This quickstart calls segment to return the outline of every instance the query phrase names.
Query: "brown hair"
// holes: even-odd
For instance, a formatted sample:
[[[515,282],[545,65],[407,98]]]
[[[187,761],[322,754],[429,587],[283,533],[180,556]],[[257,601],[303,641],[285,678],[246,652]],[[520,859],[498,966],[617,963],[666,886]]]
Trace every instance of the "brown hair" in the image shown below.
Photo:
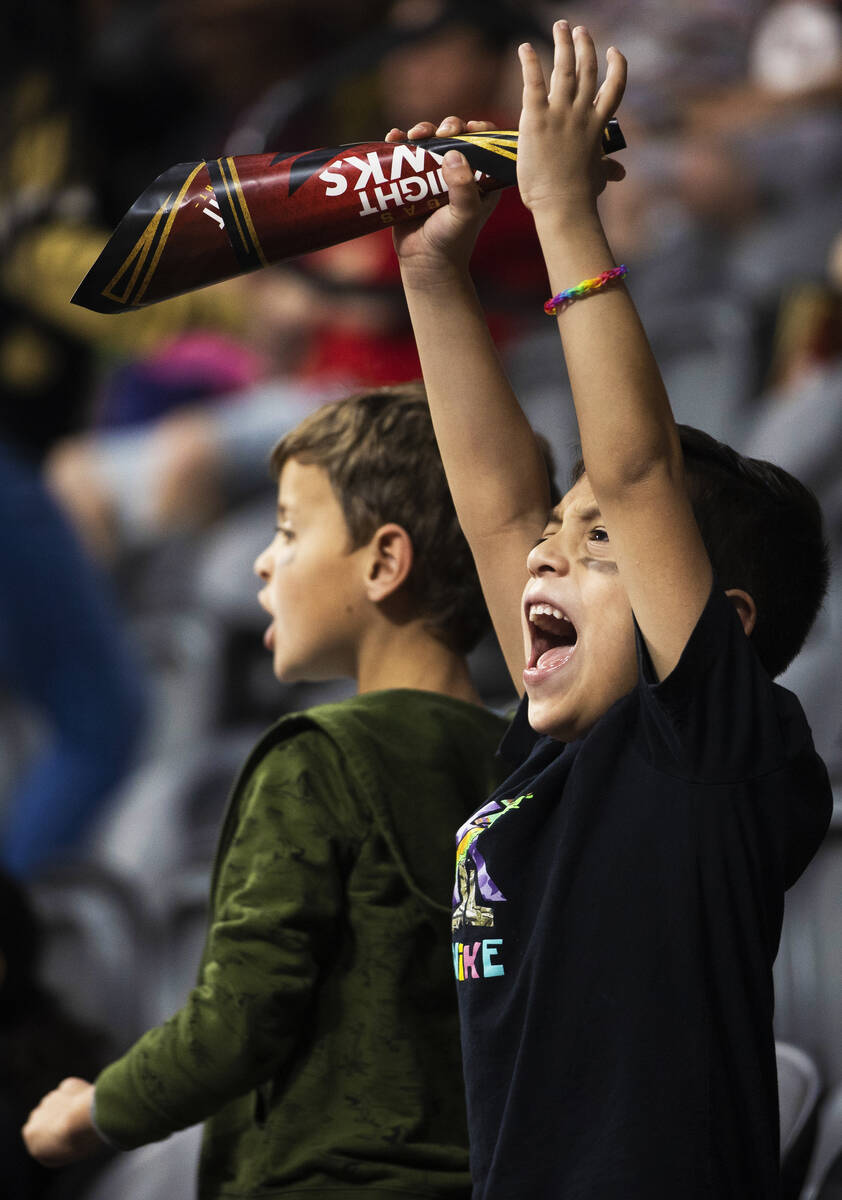
[[[276,445],[270,459],[276,479],[289,459],[323,468],[344,513],[353,550],[366,543],[383,523],[394,522],[406,530],[413,544],[413,564],[406,585],[432,633],[457,653],[468,653],[488,628],[489,619],[470,551],[458,523],[435,439],[424,387],[416,382],[361,392],[323,407],[310,415]]]

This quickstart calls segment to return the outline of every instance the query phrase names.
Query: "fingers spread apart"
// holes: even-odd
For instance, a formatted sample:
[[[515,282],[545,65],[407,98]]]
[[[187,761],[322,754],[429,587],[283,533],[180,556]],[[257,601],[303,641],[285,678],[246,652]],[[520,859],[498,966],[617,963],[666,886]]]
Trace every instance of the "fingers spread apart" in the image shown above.
[[[598,58],[592,37],[585,27],[577,26],[571,30],[567,21],[561,20],[553,25],[554,54],[552,72],[548,89],[539,57],[531,43],[526,43],[519,47],[524,89],[523,96],[524,109],[543,107],[546,103],[568,105],[584,110],[596,108],[602,121],[607,121],[620,104],[626,84],[627,61],[614,46],[607,53],[607,74],[602,86],[598,88]]]

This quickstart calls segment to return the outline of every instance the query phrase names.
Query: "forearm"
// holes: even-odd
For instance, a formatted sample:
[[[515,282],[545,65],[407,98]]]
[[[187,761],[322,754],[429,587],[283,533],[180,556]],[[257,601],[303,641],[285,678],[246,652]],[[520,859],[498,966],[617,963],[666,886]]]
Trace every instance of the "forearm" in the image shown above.
[[[533,432],[508,382],[487,325],[472,282],[466,271],[456,269],[421,284],[404,271],[404,285],[438,443],[460,522],[471,543],[522,523],[542,530],[549,507],[549,489],[545,464]]]
[[[568,306],[559,313],[558,325],[575,404],[584,461],[597,496],[623,490],[662,466],[670,468],[680,461],[676,429],[661,376],[634,304],[623,283],[614,283]],[[579,206],[566,211],[560,207],[533,214],[549,274],[553,295],[616,265],[595,208]]]
[[[165,1024],[149,1031],[120,1059],[105,1069],[95,1082],[94,1116],[97,1127],[110,1143],[127,1150],[168,1136],[173,1132],[205,1120],[223,1106],[263,1082],[275,1071],[294,1045],[304,1001],[285,1005],[287,1020],[273,1012],[270,1025],[268,1005],[259,1005],[259,997],[223,997],[217,989],[195,988],[186,1005]]]
[[[334,951],[343,887],[338,857],[348,835],[344,813],[330,799],[345,783],[328,738],[302,732],[264,756],[239,785],[223,829],[213,888],[213,913],[198,983],[181,1009],[168,1022],[146,1033],[122,1058],[102,1072],[96,1082],[95,1114],[98,1127],[109,1140],[128,1149],[162,1137],[201,1120],[273,1076],[293,1052],[319,976]]]

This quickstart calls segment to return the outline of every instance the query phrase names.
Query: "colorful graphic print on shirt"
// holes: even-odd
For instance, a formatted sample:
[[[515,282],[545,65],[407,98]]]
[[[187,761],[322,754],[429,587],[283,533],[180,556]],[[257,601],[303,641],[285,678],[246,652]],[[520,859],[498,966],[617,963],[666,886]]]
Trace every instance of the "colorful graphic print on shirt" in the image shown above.
[[[459,830],[457,836],[456,875],[453,897],[452,927],[455,932],[464,927],[490,928],[494,925],[493,903],[505,902],[506,898],[491,877],[484,857],[477,843],[479,836],[505,814],[520,807],[523,801],[532,797],[531,792],[512,799],[492,800],[476,812]]]

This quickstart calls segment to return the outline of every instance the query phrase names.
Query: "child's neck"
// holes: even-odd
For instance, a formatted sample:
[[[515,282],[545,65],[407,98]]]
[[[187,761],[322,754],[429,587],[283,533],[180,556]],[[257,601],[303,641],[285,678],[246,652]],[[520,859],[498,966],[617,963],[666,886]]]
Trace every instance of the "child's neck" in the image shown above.
[[[389,688],[406,688],[434,692],[481,706],[482,701],[472,682],[465,658],[449,649],[422,626],[413,622],[399,627],[391,626],[364,640],[359,652],[357,676],[358,693],[362,693]]]

